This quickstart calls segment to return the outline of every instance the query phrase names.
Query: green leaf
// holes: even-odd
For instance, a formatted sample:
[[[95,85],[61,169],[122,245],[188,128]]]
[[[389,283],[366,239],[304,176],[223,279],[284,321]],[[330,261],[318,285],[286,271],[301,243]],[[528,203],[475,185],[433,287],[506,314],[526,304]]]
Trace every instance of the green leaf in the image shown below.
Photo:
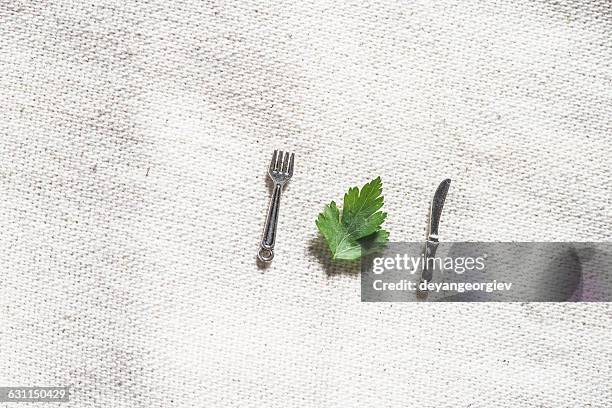
[[[379,230],[382,223],[385,221],[387,214],[380,211],[384,203],[384,198],[381,196],[382,192],[382,182],[379,176],[377,178],[363,186],[361,193],[357,187],[350,188],[344,197],[344,203],[342,215],[342,221],[351,235],[358,239],[368,236]]]
[[[332,253],[332,258],[340,260],[351,260],[358,259],[361,255],[361,248],[359,244],[348,232],[340,219],[340,214],[335,202],[333,202],[326,206],[323,213],[319,214],[316,224],[319,230],[325,238]]]
[[[389,233],[380,228],[388,215],[380,210],[385,202],[382,195],[382,181],[379,177],[367,184],[360,190],[356,187],[350,188],[344,197],[342,215],[335,202],[331,202],[318,217],[316,224],[319,230],[325,239],[332,254],[333,260],[357,260],[364,254],[381,250],[388,241]]]

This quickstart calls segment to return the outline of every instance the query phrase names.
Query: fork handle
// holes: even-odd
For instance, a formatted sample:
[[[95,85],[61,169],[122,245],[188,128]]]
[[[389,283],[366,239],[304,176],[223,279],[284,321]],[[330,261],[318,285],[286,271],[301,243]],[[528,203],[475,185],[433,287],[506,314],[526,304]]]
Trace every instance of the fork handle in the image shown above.
[[[274,190],[269,207],[263,236],[258,254],[259,259],[264,262],[268,262],[272,260],[274,256],[274,249],[278,219],[282,186],[281,184],[276,183],[274,186]]]

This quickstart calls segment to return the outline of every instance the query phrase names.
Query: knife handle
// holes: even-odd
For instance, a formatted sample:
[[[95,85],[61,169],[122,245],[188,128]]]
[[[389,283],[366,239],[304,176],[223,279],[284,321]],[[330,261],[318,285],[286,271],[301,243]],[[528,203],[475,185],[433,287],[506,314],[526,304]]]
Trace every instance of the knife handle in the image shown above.
[[[425,281],[429,282],[432,280],[433,272],[433,268],[430,269],[428,259],[430,258],[434,258],[439,244],[439,241],[427,240],[425,245],[424,256],[424,264],[422,269],[421,278],[421,282]]]

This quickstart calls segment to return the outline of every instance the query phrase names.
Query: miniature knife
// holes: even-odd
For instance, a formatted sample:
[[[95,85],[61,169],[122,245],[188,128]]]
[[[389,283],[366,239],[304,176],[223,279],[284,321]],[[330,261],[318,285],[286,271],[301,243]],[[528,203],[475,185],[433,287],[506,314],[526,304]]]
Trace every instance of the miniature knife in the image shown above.
[[[435,257],[435,255],[439,242],[439,225],[442,211],[444,204],[450,185],[451,181],[450,179],[446,179],[438,186],[431,204],[430,211],[428,231],[424,254],[424,263],[421,275],[421,282],[425,281],[429,282],[431,281],[433,272],[427,259]]]

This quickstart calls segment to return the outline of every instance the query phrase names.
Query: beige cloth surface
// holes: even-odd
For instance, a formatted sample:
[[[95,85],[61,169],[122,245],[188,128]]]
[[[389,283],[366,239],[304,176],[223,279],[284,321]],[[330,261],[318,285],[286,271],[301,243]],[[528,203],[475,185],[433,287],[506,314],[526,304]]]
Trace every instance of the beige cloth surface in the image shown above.
[[[428,202],[440,179],[453,179],[441,226],[442,240],[607,241],[611,240],[612,10],[608,0],[532,1],[298,1],[294,2],[164,1],[23,1],[0,1],[0,261],[0,385],[71,385],[73,407],[363,406],[478,407],[603,407],[612,405],[612,314],[609,304],[360,304],[359,276],[354,268],[330,266],[320,254],[314,221],[325,202],[340,200],[346,188],[382,176],[392,240],[419,240],[424,238]],[[265,171],[274,148],[296,152],[295,176],[283,196],[275,260],[267,270],[258,269],[255,259],[269,197]]]

